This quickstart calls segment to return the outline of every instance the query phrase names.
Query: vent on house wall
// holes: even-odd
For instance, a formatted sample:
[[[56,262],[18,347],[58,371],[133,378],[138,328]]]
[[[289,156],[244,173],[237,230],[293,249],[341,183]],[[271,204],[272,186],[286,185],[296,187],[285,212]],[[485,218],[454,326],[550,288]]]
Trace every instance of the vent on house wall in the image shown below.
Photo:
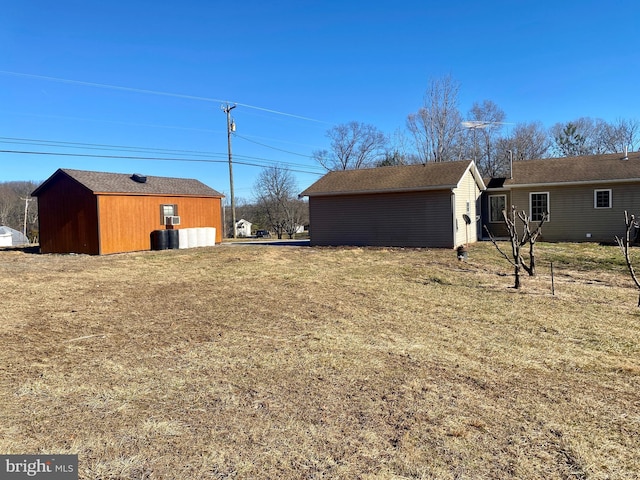
[[[131,177],[133,180],[139,183],[146,183],[147,179],[148,178],[144,175],[136,173],[134,173]]]

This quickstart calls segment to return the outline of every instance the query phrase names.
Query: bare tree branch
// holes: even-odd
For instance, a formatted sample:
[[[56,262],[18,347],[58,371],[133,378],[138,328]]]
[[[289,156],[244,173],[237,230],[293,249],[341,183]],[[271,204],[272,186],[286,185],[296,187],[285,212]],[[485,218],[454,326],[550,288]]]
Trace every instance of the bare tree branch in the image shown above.
[[[313,152],[314,159],[322,166],[328,170],[343,170],[365,168],[373,165],[383,155],[387,140],[386,136],[379,130],[375,126],[354,121],[344,124],[337,125],[326,132],[326,136],[331,140],[330,150],[321,150]]]
[[[461,131],[461,118],[458,108],[458,94],[460,85],[450,76],[446,76],[440,79],[431,80],[425,93],[423,105],[416,113],[410,114],[407,118],[407,127],[414,137],[418,152],[423,162],[433,161],[437,162],[454,160],[456,156],[455,151],[455,142]]]
[[[629,216],[627,211],[625,209],[625,223],[626,229],[625,234],[625,238],[621,239],[617,236],[614,237],[624,256],[630,274],[637,288],[640,289],[640,282],[637,277],[630,257],[631,231],[634,228],[638,228],[638,223],[636,220],[634,215]],[[638,306],[640,308],[640,297],[639,295]]]
[[[515,264],[511,258],[506,254],[502,251],[500,247],[486,225],[484,225],[484,229],[489,236],[490,240],[496,248],[501,255],[510,263],[514,266],[515,266]]]

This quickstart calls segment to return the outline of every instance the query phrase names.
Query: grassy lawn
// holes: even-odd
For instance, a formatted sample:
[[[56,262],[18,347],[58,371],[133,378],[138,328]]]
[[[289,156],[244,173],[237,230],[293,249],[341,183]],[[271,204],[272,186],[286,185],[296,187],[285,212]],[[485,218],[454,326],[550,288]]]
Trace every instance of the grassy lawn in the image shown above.
[[[350,479],[559,478],[639,478],[640,470],[640,310],[636,307],[638,296],[617,247],[586,244],[540,244],[537,250],[538,278],[523,277],[523,289],[513,290],[512,269],[489,242],[470,246],[468,262],[459,262],[452,250],[231,246],[125,254],[101,257],[28,254],[20,251],[0,251],[0,285],[2,289],[0,372],[0,453],[78,453],[81,479],[336,478]],[[550,261],[554,266],[555,295],[551,294]]]

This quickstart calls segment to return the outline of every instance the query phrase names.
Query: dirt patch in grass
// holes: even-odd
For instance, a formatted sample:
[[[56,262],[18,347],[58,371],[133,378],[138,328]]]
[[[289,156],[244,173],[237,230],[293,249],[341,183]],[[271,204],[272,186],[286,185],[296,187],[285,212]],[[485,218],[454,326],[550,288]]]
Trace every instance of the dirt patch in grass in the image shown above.
[[[607,264],[605,258],[615,258],[615,247],[540,245],[538,278],[523,278],[523,290],[514,291],[510,267],[488,243],[471,246],[468,262],[459,262],[450,250],[225,246],[179,251],[145,252],[102,257],[37,255],[16,251],[0,251],[0,287],[2,291],[0,372],[0,453],[76,453],[82,479],[257,478],[631,478],[640,476],[640,360],[640,312],[635,306],[637,294],[621,263]],[[547,257],[556,259],[555,295],[551,295],[551,277]],[[593,253],[589,268],[581,265]]]

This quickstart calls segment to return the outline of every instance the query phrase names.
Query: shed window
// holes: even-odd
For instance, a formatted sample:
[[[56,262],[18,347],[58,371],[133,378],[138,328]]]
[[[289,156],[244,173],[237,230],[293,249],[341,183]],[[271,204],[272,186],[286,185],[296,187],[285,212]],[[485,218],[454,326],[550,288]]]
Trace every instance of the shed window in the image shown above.
[[[178,214],[178,205],[176,204],[163,204],[161,205],[160,206],[160,221],[161,225],[165,225],[165,217],[170,216],[177,216]]]
[[[503,221],[503,212],[506,208],[506,195],[490,195],[489,198],[490,222],[495,223]]]
[[[612,208],[612,193],[611,189],[604,189],[600,190],[594,190],[594,208],[598,209],[601,208]]]
[[[549,204],[549,192],[538,192],[536,193],[530,193],[530,217],[531,221],[541,221],[544,215],[550,213]],[[547,222],[550,218],[550,216],[547,216]]]

